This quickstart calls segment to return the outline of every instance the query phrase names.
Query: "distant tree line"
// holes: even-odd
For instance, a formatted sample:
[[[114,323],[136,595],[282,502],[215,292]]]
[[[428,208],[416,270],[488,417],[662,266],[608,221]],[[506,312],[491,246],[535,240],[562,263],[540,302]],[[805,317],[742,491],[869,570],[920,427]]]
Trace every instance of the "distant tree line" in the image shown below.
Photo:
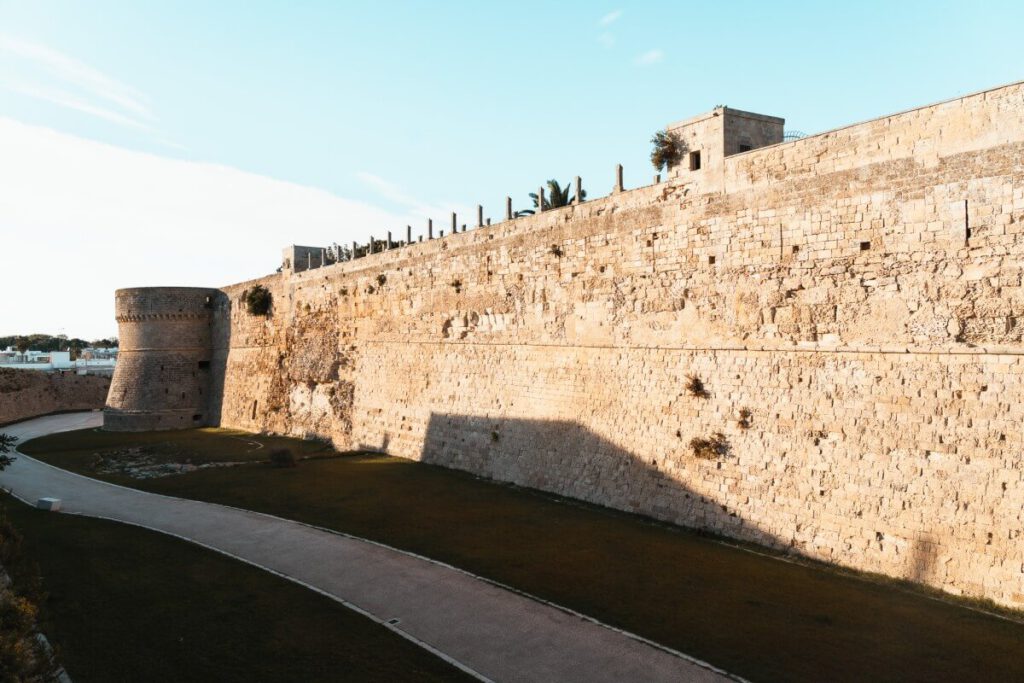
[[[4,336],[0,337],[0,349],[12,347],[23,353],[29,350],[34,350],[43,352],[64,351],[71,351],[75,357],[82,350],[90,347],[109,348],[118,346],[118,340],[114,338],[97,339],[92,341],[88,341],[78,338],[70,338],[65,335],[29,334],[31,335],[24,335]]]

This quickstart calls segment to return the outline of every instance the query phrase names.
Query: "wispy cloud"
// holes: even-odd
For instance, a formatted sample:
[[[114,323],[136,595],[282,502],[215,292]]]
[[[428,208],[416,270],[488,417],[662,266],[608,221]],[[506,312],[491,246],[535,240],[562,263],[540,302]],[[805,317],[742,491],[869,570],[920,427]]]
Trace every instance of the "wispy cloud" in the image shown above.
[[[33,297],[5,297],[1,324],[9,330],[55,330],[62,326],[88,337],[108,336],[117,328],[109,310],[114,288],[166,283],[213,286],[270,273],[280,264],[280,249],[287,244],[344,244],[406,224],[403,215],[363,201],[217,164],[190,161],[134,151],[0,117],[0,233],[8,244],[30,245],[35,236],[47,235],[46,258],[49,268],[62,276],[38,278],[38,264],[32,259],[7,259],[4,282],[29,282],[35,269]],[[108,267],[111,245],[133,256]],[[39,306],[40,300],[68,302],[60,306]]]
[[[0,86],[10,91],[45,101],[123,126],[143,130],[151,130],[156,119],[144,94],[106,74],[53,48],[0,33],[0,57],[5,57],[4,71],[9,74],[32,69],[41,70],[55,83],[38,82],[34,79],[20,78],[10,75],[0,78]]]
[[[394,203],[407,208],[415,208],[425,206],[425,204],[407,193],[396,184],[370,172],[363,171],[359,171],[354,174],[358,179],[375,190],[380,196]]]
[[[94,105],[63,90],[34,85],[13,79],[1,78],[0,86],[10,91],[48,102],[106,120],[119,125],[144,130],[151,130],[149,126],[110,109]]]
[[[448,229],[450,213],[454,211],[459,218],[459,223],[470,223],[474,208],[450,202],[444,202],[434,203],[426,202],[410,194],[397,184],[367,171],[359,171],[355,173],[356,178],[371,188],[382,198],[390,202],[405,213],[405,222],[410,222],[416,219],[424,219],[433,218],[439,229]]]
[[[664,60],[665,54],[661,49],[651,49],[641,54],[635,58],[634,63],[639,66],[648,66],[656,64]]]
[[[619,19],[623,13],[619,8],[606,14],[600,18],[598,24],[604,28],[597,38],[597,42],[605,48],[610,49],[616,44],[616,38],[609,27]]]

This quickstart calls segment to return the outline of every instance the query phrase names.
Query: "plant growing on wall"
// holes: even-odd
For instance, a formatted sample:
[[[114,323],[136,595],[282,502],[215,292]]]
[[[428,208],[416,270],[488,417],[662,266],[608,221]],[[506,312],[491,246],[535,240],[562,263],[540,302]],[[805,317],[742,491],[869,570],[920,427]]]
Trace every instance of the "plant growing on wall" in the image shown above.
[[[269,312],[272,304],[272,294],[267,288],[261,285],[256,285],[251,288],[246,290],[243,295],[243,301],[249,314],[266,316]]]
[[[730,447],[724,434],[717,432],[706,438],[696,437],[690,441],[690,446],[693,452],[694,456],[700,459],[713,459],[717,457],[725,456],[729,453]]]
[[[705,399],[710,397],[710,394],[707,390],[703,382],[699,376],[691,374],[687,378],[686,389],[693,397]]]
[[[686,150],[686,145],[679,137],[677,133],[662,129],[655,133],[651,140],[653,147],[650,158],[655,169],[660,171],[663,167],[666,171],[679,163]]]

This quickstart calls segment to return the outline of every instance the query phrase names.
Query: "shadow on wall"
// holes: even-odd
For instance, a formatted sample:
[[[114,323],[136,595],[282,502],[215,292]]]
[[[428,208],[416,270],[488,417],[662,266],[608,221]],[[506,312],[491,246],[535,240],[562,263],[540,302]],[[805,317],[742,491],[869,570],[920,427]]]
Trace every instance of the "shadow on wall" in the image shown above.
[[[206,426],[221,426],[228,358],[231,343],[232,325],[232,301],[225,292],[218,290],[212,300],[211,333],[211,351],[209,364],[208,391]]]
[[[576,422],[560,420],[508,419],[480,416],[431,413],[420,457],[423,462],[467,471],[483,477],[540,490],[722,536],[738,539],[799,556],[810,557],[799,548],[796,535],[802,527],[813,534],[814,516],[792,520],[785,538],[765,529],[741,515],[742,510],[728,508],[712,496],[723,480],[716,473],[725,461],[734,456],[727,452],[699,459],[688,444],[679,446],[686,451],[677,458],[693,458],[692,477],[707,484],[703,493],[662,470],[656,461],[626,450]],[[929,536],[917,540],[908,556],[898,563],[903,571],[886,572],[922,584],[934,584],[939,539]],[[385,434],[381,447],[370,449],[385,452],[391,439]]]
[[[420,459],[424,462],[468,471],[481,476],[541,490],[689,527],[747,540],[770,547],[787,548],[790,543],[762,530],[715,500],[690,488],[659,469],[658,464],[620,447],[578,423],[558,420],[500,419],[477,416],[431,413]],[[720,459],[700,460],[700,467],[717,470]],[[717,457],[721,459],[733,457],[726,454]]]

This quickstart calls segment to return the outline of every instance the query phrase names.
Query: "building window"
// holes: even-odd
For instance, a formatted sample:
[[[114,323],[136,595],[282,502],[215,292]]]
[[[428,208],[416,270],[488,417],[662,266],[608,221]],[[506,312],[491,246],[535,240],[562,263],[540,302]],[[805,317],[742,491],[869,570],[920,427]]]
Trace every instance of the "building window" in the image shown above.
[[[701,167],[701,155],[699,151],[694,151],[689,154],[689,163],[691,171],[695,170],[699,170]]]
[[[742,153],[747,152],[752,150],[752,145],[748,143],[740,143],[739,148],[739,153]]]

